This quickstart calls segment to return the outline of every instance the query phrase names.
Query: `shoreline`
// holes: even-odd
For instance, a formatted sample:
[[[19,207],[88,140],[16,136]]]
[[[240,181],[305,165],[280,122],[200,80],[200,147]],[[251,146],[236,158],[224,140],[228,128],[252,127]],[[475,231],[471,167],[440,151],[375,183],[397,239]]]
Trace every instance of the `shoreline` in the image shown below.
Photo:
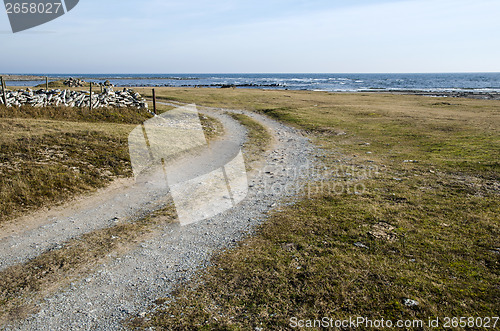
[[[382,93],[397,95],[411,95],[431,97],[454,98],[465,98],[487,100],[500,100],[500,92],[492,91],[493,92],[477,91],[464,91],[466,90],[459,91],[448,91],[444,92],[438,91],[429,91],[409,90],[407,91],[395,90],[373,91],[367,90],[355,92],[353,93],[361,93],[384,94]],[[335,93],[343,93],[341,92],[332,92]]]
[[[384,88],[368,87],[356,89],[318,89],[311,85],[311,88],[295,87],[282,83],[244,82],[237,83],[211,82],[207,83],[206,81],[201,84],[186,84],[178,85],[149,83],[145,84],[138,83],[137,81],[148,80],[154,81],[161,80],[191,81],[199,79],[194,74],[189,77],[180,77],[175,75],[163,77],[111,77],[107,78],[103,77],[82,77],[80,78],[89,81],[102,81],[111,79],[115,81],[115,88],[190,88],[195,89],[199,88],[218,89],[247,89],[293,91],[302,91],[325,92],[335,94],[356,94],[360,93],[379,94],[414,95],[432,97],[455,98],[464,98],[488,100],[500,100],[500,89],[476,88],[444,88],[440,87],[420,89],[416,88]],[[47,76],[35,75],[13,74],[0,74],[4,81],[9,82],[8,87],[26,89],[26,88],[35,89],[39,88],[41,84],[33,85],[35,86],[20,84],[16,86],[15,82],[44,82]],[[67,77],[52,75],[48,81],[53,81],[66,79]],[[123,84],[116,84],[116,81],[123,81]],[[131,79],[136,80],[136,82],[126,82]],[[73,77],[81,77],[77,75]]]
[[[483,100],[500,100],[500,92],[465,91],[442,92],[410,90],[406,91],[398,90],[382,90],[338,91],[328,91],[296,89],[250,88],[235,88],[238,90],[251,90],[274,91],[299,92],[311,92],[337,94],[371,94],[408,95],[441,98],[463,98]],[[226,88],[216,87],[203,87],[181,86],[152,86],[128,85],[126,86],[114,86],[115,90],[140,88],[144,88],[187,89],[220,89],[224,90]],[[21,86],[8,86],[6,90],[25,90],[29,89],[34,91],[43,90],[41,87]],[[76,88],[63,87],[59,88],[51,88],[48,90],[60,90],[64,89],[73,90],[77,90],[86,89],[83,87]]]
[[[2,76],[5,81],[32,81],[45,80],[45,77],[47,76],[29,75],[20,75],[4,74],[0,74],[1,78]]]

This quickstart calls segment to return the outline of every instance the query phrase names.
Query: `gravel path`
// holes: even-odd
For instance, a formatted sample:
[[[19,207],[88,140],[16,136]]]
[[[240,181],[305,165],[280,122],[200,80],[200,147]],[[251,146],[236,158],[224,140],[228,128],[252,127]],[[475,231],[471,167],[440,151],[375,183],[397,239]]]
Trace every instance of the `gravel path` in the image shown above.
[[[30,217],[34,219],[30,224],[31,228],[27,230],[20,228],[11,228],[10,231],[4,229],[5,236],[0,238],[0,271],[10,266],[25,262],[48,250],[56,248],[66,241],[98,229],[110,227],[122,221],[133,220],[162,208],[168,200],[169,187],[158,183],[164,183],[162,169],[160,168],[146,176],[141,178],[136,182],[132,180],[121,180],[110,188],[102,190],[96,195],[87,200],[57,209],[51,212],[39,213]],[[222,121],[226,131],[224,137],[212,143],[196,155],[187,155],[169,166],[169,182],[181,181],[186,178],[192,178],[208,172],[212,166],[217,168],[229,161],[232,154],[226,143],[231,142],[235,147],[243,144],[245,137],[244,132],[238,124],[224,116],[215,115]],[[17,223],[24,224],[29,223],[22,220]]]
[[[250,186],[247,198],[234,208],[204,221],[182,227],[178,224],[171,224],[162,229],[156,236],[143,242],[123,256],[115,258],[97,268],[94,273],[47,298],[39,305],[39,312],[14,325],[3,326],[7,330],[115,330],[123,328],[121,323],[126,319],[135,316],[139,316],[150,308],[155,299],[168,296],[175,286],[192,278],[197,270],[207,265],[214,253],[221,249],[228,247],[249,234],[264,220],[268,211],[275,208],[296,195],[293,184],[307,178],[308,169],[312,165],[315,151],[309,140],[296,130],[262,116],[250,112],[234,111],[247,114],[260,122],[270,129],[277,141],[266,157],[263,169],[254,173],[249,182]],[[239,140],[243,131],[229,116],[223,114],[227,109],[202,109],[202,112],[222,120],[231,139]],[[66,220],[76,219],[76,215]],[[110,219],[111,214],[102,219]],[[102,222],[102,226],[110,223]]]

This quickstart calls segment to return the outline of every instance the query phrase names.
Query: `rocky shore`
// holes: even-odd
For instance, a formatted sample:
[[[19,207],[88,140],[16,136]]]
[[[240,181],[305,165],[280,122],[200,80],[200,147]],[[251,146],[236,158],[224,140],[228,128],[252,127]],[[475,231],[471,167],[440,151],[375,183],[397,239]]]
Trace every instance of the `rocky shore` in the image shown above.
[[[70,87],[81,87],[85,86],[86,82],[84,80],[78,79],[77,79],[70,77],[70,78],[64,81],[63,82],[64,85]]]
[[[145,84],[121,84],[118,86],[133,87],[171,87],[194,88],[276,88],[276,89],[280,88],[282,89],[286,87],[284,84],[273,83],[267,84],[245,83],[235,84],[213,83],[215,84],[200,84],[194,85],[184,84],[180,85],[166,84],[154,84],[149,83]]]
[[[45,76],[27,75],[4,75],[0,74],[6,81],[32,81],[45,80]]]
[[[123,108],[127,107],[144,108],[148,108],[148,103],[140,94],[130,89],[125,89],[116,92],[109,88],[106,88],[103,93],[93,93],[91,98],[89,91],[75,91],[55,89],[51,90],[45,90],[41,89],[35,91],[28,88],[27,90],[6,91],[6,99],[7,107],[28,105],[35,107],[57,106],[76,107],[89,107],[92,101],[92,108],[107,107],[114,107]],[[0,104],[4,104],[3,96],[0,94]]]
[[[432,91],[410,90],[362,90],[357,92],[364,93],[386,93],[408,95],[416,95],[434,97],[462,98],[484,99],[489,100],[500,100],[500,92],[490,91],[468,91],[464,90],[456,91]]]

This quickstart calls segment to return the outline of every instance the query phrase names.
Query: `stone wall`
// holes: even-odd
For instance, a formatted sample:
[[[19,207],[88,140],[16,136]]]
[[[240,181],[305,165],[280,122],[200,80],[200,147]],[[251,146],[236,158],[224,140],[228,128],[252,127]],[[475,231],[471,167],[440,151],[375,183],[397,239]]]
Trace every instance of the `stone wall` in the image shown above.
[[[51,90],[38,90],[34,91],[28,88],[27,90],[6,91],[7,107],[29,105],[35,107],[56,106],[79,107],[90,107],[90,93],[87,91],[75,91],[55,89]],[[139,94],[130,89],[124,89],[120,91],[114,91],[107,87],[103,93],[92,93],[92,102],[93,108],[104,107],[125,107],[148,108],[147,101]],[[3,97],[0,92],[0,104],[3,104]]]

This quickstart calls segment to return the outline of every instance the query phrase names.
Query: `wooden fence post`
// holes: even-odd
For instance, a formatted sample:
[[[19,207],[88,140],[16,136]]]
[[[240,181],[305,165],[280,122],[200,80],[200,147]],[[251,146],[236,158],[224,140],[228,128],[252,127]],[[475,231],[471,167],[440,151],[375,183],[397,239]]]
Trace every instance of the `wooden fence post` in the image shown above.
[[[90,82],[90,97],[89,110],[92,111],[92,82]]]
[[[46,75],[45,79],[46,83],[46,91],[48,91],[48,78]]]
[[[153,111],[155,115],[157,114],[156,107],[156,100],[155,89],[152,89],[153,97]]]
[[[2,94],[5,107],[6,105],[7,107],[6,92],[5,90],[6,88],[5,82],[3,76],[0,76],[0,81],[2,88]]]

